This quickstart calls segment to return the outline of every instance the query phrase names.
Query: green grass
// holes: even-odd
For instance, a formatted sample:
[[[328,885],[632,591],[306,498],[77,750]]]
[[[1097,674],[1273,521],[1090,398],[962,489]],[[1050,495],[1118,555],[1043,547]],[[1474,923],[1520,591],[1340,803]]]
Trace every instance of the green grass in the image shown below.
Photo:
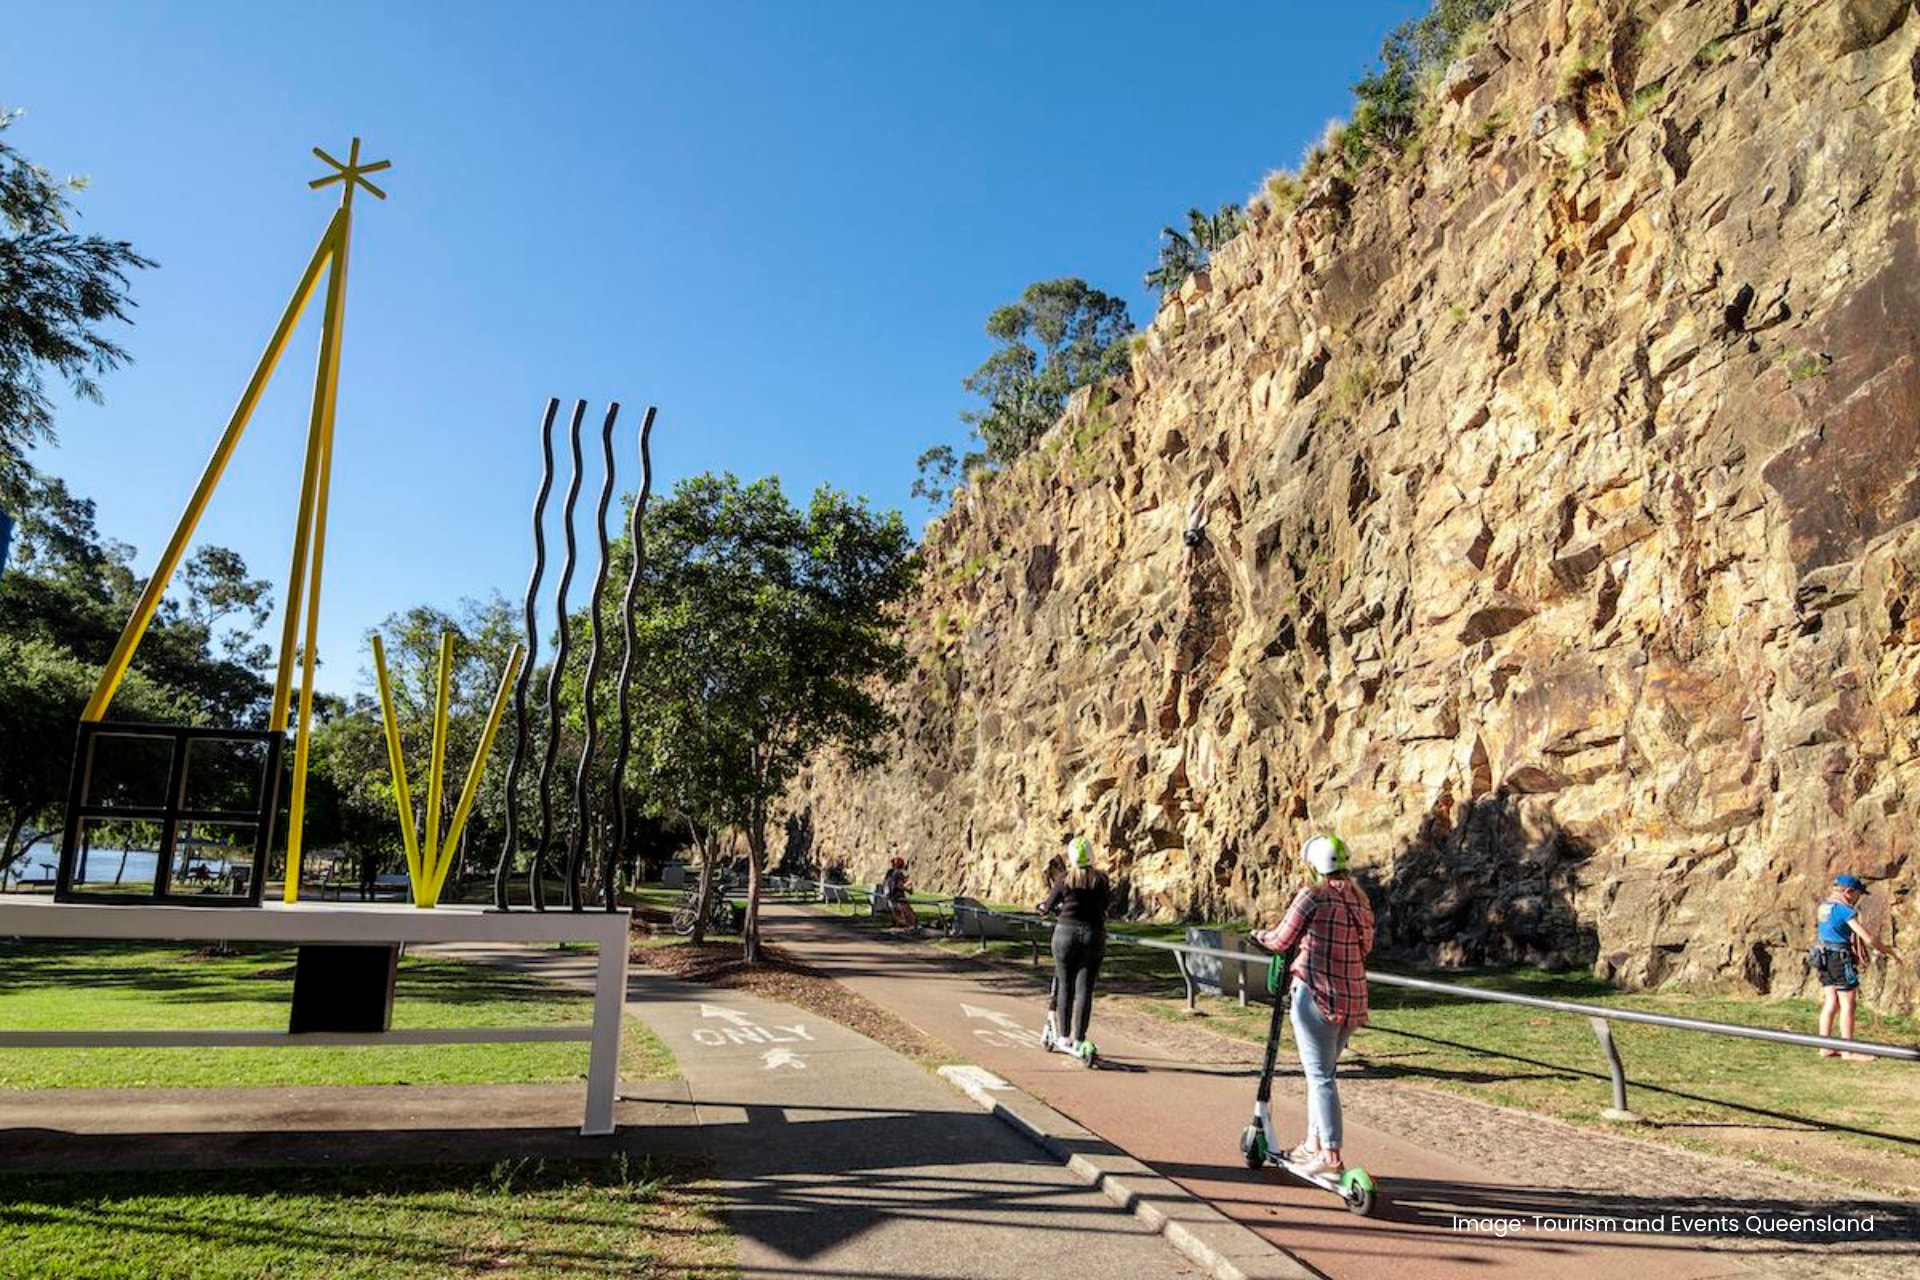
[[[558,1163],[525,1161],[476,1166],[204,1172],[155,1177],[151,1172],[0,1177],[0,1277],[179,1277],[194,1280],[278,1280],[473,1276],[556,1277],[702,1277],[708,1280],[737,1275],[732,1243],[713,1206],[679,1178],[617,1159]]]
[[[16,1030],[70,1029],[285,1030],[292,996],[293,949],[243,946],[229,955],[208,957],[163,944],[29,942],[0,945],[0,1027]],[[588,1047],[581,1042],[544,1044],[113,1049],[0,1049],[0,1088],[111,1087],[179,1087],[527,1083],[558,1082],[584,1077]],[[528,974],[446,959],[409,955],[400,962],[392,1024],[396,1029],[590,1023],[591,998]],[[668,1078],[678,1074],[670,1052],[642,1023],[627,1020],[620,1073],[627,1079]]]
[[[1828,372],[1829,360],[1823,355],[1812,351],[1799,350],[1781,355],[1777,361],[1784,369],[1789,383],[1796,383],[1823,376]]]

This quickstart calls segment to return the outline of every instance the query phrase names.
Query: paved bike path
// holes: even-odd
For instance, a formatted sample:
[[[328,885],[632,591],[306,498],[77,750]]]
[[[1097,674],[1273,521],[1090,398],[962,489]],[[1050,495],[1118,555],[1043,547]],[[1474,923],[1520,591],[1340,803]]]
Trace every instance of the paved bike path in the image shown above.
[[[833,1276],[1031,1280],[1071,1257],[1075,1274],[1152,1279],[1202,1274],[1158,1235],[916,1063],[860,1035],[806,1011],[736,991],[701,987],[647,971],[636,971],[630,980],[628,1014],[643,1019],[673,1049],[714,1161],[745,1277]]]
[[[1681,1204],[1661,1197],[1597,1193],[1575,1185],[1532,1185],[1499,1175],[1469,1159],[1414,1144],[1381,1127],[1348,1121],[1347,1151],[1380,1179],[1385,1203],[1372,1219],[1357,1218],[1332,1197],[1273,1171],[1249,1172],[1237,1156],[1237,1139],[1250,1114],[1256,1081],[1243,1053],[1172,1050],[1101,1023],[1097,1004],[1094,1031],[1104,1068],[1089,1072],[1062,1055],[1040,1052],[1038,1032],[1044,1013],[1045,977],[956,965],[932,950],[868,934],[805,907],[769,905],[767,934],[810,964],[1048,1104],[1335,1280],[1392,1275],[1397,1280],[1529,1277],[1608,1278],[1631,1274],[1685,1280],[1751,1275],[1746,1255],[1707,1250],[1698,1234],[1632,1232],[1623,1225],[1671,1215]],[[1304,1105],[1297,1075],[1276,1080],[1274,1103],[1282,1140],[1297,1136]],[[1757,1205],[1731,1186],[1724,1200],[1686,1199],[1689,1214],[1747,1213]],[[1831,1206],[1764,1202],[1769,1212]],[[1503,1237],[1490,1234],[1503,1221],[1522,1225]]]

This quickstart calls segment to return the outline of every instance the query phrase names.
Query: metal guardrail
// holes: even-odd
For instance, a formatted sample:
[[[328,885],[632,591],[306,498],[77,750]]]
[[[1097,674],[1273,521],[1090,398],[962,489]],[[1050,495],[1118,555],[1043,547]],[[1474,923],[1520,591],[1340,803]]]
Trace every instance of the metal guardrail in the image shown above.
[[[1627,1105],[1627,1077],[1610,1025],[1615,1022],[1628,1022],[1704,1034],[1711,1034],[1920,1062],[1920,1048],[1833,1038],[1581,1003],[1466,986],[1367,970],[1369,984],[1420,990],[1451,997],[1517,1005],[1587,1018],[1609,1067],[1613,1106],[1602,1114],[1611,1119],[1635,1120]],[[1108,940],[1171,953],[1185,987],[1188,1009],[1194,1009],[1198,983],[1188,957],[1203,956],[1245,967],[1267,968],[1273,958],[1270,953],[1236,951],[1120,935],[1110,935]],[[963,914],[975,917],[982,952],[987,942],[985,918],[994,918],[1025,927],[1032,950],[1032,964],[1038,966],[1038,931],[1052,926],[1041,917],[949,901],[957,928]],[[1247,989],[1243,973],[1241,990]],[[829,886],[846,891],[848,886]]]

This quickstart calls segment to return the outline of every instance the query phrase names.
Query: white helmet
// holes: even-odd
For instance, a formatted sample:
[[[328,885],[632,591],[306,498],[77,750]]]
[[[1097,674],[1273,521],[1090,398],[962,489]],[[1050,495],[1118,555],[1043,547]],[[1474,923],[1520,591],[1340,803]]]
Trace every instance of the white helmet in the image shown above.
[[[1091,867],[1093,859],[1093,849],[1090,840],[1083,835],[1076,836],[1069,842],[1066,855],[1069,865],[1082,868]]]
[[[1302,858],[1312,869],[1322,875],[1328,875],[1348,869],[1350,857],[1348,848],[1337,835],[1325,834],[1311,837],[1302,848]]]

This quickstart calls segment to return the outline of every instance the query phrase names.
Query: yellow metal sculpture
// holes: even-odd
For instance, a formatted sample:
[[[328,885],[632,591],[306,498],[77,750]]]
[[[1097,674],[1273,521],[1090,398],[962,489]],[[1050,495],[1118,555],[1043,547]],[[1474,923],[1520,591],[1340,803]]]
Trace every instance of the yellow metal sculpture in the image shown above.
[[[390,767],[415,906],[429,909],[437,903],[479,788],[487,758],[526,650],[519,643],[514,646],[491,708],[452,818],[443,837],[440,822],[447,742],[448,710],[452,679],[452,634],[442,634],[435,690],[424,844],[417,828],[383,642],[377,633],[372,639],[376,676],[381,700]]]
[[[269,726],[275,732],[286,732],[291,698],[292,668],[296,652],[302,657],[301,696],[289,813],[284,901],[295,902],[298,892],[320,600],[353,197],[359,187],[384,200],[387,194],[363,175],[388,169],[391,161],[360,163],[360,139],[355,137],[344,164],[316,146],[312,152],[336,171],[309,183],[311,190],[342,182],[341,200],[241,397],[166,548],[114,649],[82,716],[83,721],[101,722],[160,603],[170,580],[299,319],[325,271],[327,287],[284,621]]]

